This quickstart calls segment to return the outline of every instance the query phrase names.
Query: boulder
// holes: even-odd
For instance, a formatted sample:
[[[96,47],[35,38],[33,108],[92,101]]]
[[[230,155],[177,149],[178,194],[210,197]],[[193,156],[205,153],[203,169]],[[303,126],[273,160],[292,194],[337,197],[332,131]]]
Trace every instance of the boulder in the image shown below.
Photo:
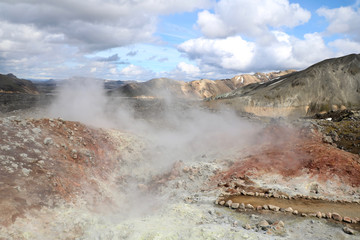
[[[342,221],[342,219],[341,215],[335,212],[333,213],[332,214],[332,219],[336,220],[337,221]]]
[[[350,217],[348,217],[344,216],[343,221],[348,223],[352,223],[352,221]]]

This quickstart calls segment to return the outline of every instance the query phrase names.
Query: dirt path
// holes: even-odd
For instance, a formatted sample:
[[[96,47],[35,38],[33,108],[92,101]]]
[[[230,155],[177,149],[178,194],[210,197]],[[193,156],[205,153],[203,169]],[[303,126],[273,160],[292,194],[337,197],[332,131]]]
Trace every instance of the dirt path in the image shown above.
[[[258,197],[246,196],[240,195],[242,196],[232,196],[225,200],[231,200],[234,202],[241,203],[250,204],[254,206],[273,205],[278,206],[281,208],[285,208],[290,207],[294,209],[298,210],[299,213],[315,213],[319,211],[323,213],[329,213],[336,212],[343,216],[347,216],[353,218],[360,217],[360,205],[356,203],[345,203],[331,202],[323,200],[305,199],[292,199],[266,198]]]

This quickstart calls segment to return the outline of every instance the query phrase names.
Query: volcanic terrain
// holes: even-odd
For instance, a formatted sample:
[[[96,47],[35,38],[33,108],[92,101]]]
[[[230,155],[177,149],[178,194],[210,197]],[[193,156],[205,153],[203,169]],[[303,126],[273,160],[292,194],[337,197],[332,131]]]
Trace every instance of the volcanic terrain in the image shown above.
[[[105,86],[100,82],[73,81],[60,87],[43,84],[40,91],[50,93],[48,104],[27,106],[14,111],[2,106],[0,117],[0,239],[62,239],[358,239],[360,235],[360,185],[359,128],[360,114],[353,103],[349,105],[341,101],[357,99],[356,89],[340,84],[335,88],[331,83],[327,89],[337,89],[334,100],[316,102],[318,95],[310,100],[302,93],[311,80],[317,94],[324,81],[314,76],[332,76],[327,79],[339,81],[339,69],[343,68],[345,81],[359,81],[356,70],[358,55],[351,55],[343,58],[327,60],[300,72],[293,72],[284,77],[257,74],[265,83],[245,85],[251,76],[242,75],[210,84],[225,84],[229,81],[238,81],[238,89],[209,102],[175,97],[169,86],[183,95],[184,84],[165,79],[148,81],[145,94],[143,84],[117,82]],[[259,94],[266,88],[272,97],[275,90],[284,95],[283,101],[292,103],[282,85],[289,87],[293,82],[298,82],[289,91],[309,103],[336,105],[337,109],[300,118],[265,117],[232,110],[233,104],[221,104],[250,97],[261,106],[263,97],[272,102],[275,113],[284,103]],[[208,94],[201,86],[208,81],[198,80],[187,84],[197,98],[211,97],[217,90]],[[129,88],[135,97],[119,97],[116,92]],[[214,101],[223,107],[210,108]],[[314,107],[314,111],[331,110]],[[138,98],[143,95],[157,98]],[[346,100],[336,97],[349,96]]]

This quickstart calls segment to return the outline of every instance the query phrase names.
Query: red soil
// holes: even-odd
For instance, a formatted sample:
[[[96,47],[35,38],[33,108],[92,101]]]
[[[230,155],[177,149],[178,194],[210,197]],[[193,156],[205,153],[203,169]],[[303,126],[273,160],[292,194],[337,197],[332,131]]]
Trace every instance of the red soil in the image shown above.
[[[91,202],[94,203],[105,200],[106,196],[102,196],[99,181],[106,181],[117,166],[117,160],[120,156],[115,155],[114,144],[106,132],[100,129],[94,129],[80,123],[58,120],[41,119],[21,121],[14,120],[4,125],[0,120],[0,132],[2,136],[0,140],[0,146],[10,146],[9,150],[4,149],[0,154],[8,160],[0,165],[0,216],[0,224],[5,225],[11,224],[17,217],[22,216],[28,209],[38,209],[45,205],[51,207],[61,203],[61,200],[68,201],[74,201],[79,196],[91,196]],[[52,138],[52,143],[44,144],[45,138]],[[35,134],[33,129],[40,129],[41,133]],[[22,172],[28,171],[27,175]],[[29,158],[21,157],[25,155]]]
[[[244,158],[239,159],[227,170],[218,174],[216,178],[221,181],[229,182],[233,177],[244,178],[244,175],[252,176],[259,176],[269,173],[274,173],[282,175],[285,179],[298,176],[305,174],[318,177],[320,181],[325,181],[336,176],[343,182],[355,187],[360,186],[360,160],[359,156],[339,149],[329,144],[323,143],[322,138],[319,133],[310,131],[309,129],[294,129],[286,127],[274,126],[266,128],[260,137],[257,145],[251,149],[246,149],[252,153]]]

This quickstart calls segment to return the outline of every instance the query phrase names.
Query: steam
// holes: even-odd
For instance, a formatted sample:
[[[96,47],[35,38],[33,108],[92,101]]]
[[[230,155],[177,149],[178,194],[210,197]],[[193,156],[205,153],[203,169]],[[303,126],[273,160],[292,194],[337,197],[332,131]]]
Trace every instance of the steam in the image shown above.
[[[61,86],[57,97],[50,107],[49,111],[52,117],[60,117],[66,120],[79,121],[96,127],[116,129],[120,131],[134,134],[148,143],[146,147],[140,151],[139,156],[128,161],[128,166],[121,166],[122,174],[129,174],[133,176],[131,181],[127,183],[127,188],[122,192],[113,193],[114,196],[126,210],[121,212],[122,218],[142,214],[152,208],[154,203],[165,202],[164,196],[156,196],[150,192],[146,195],[137,189],[139,184],[144,184],[156,175],[167,172],[176,162],[191,163],[225,158],[236,153],[243,147],[249,144],[253,144],[254,136],[259,132],[260,128],[254,124],[244,120],[228,109],[224,109],[217,112],[212,112],[202,107],[200,101],[188,101],[171,97],[167,94],[161,93],[162,99],[141,99],[127,98],[115,95],[109,96],[103,88],[103,82],[89,79],[72,79]],[[135,203],[123,199],[147,199],[141,208],[131,205]]]
[[[224,109],[218,112],[213,112],[201,107],[200,101],[188,101],[172,97],[163,91],[157,95],[163,97],[159,99],[133,99],[120,96],[107,96],[102,81],[87,79],[72,79],[60,87],[58,96],[49,109],[52,117],[60,117],[66,120],[79,121],[86,124],[104,128],[116,128],[123,131],[131,132],[149,139],[156,148],[162,150],[149,153],[156,161],[158,165],[170,165],[176,161],[188,161],[199,155],[220,153],[252,143],[253,137],[260,128],[242,119],[229,109]]]

